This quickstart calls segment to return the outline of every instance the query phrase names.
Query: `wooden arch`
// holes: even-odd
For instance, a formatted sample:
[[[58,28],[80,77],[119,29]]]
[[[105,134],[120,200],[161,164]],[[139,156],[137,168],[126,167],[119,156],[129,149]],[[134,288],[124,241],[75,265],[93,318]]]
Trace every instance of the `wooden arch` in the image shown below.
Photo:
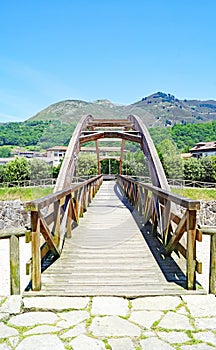
[[[96,152],[98,160],[98,164],[100,163],[99,156],[98,140],[102,138],[115,138],[122,140],[120,160],[120,174],[122,170],[122,166],[124,150],[126,140],[139,143],[148,163],[149,170],[153,185],[169,191],[169,186],[161,163],[150,135],[142,120],[138,116],[131,115],[126,119],[95,119],[90,115],[81,118],[72,136],[61,168],[59,174],[54,191],[55,192],[63,189],[63,188],[71,186],[71,184],[80,150],[83,143],[91,141],[95,141],[96,147]]]

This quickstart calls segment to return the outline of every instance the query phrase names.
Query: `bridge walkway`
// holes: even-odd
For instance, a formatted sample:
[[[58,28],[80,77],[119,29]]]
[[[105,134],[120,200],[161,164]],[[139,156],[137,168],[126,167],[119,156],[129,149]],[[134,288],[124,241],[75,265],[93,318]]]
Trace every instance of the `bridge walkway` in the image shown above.
[[[72,230],[72,238],[66,239],[61,257],[42,274],[42,289],[33,295],[92,296],[107,295],[131,297],[150,295],[175,295],[187,293],[185,276],[176,263],[171,257],[165,259],[159,243],[156,239],[150,237],[147,229],[143,229],[135,220],[132,210],[115,181],[104,181],[84,216],[79,221],[79,225]]]

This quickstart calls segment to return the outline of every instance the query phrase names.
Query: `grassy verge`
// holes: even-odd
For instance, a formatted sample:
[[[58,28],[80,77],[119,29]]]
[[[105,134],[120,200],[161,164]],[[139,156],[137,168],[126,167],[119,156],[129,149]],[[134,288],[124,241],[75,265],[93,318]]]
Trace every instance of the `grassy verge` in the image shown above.
[[[172,188],[171,191],[176,194],[192,199],[197,200],[205,200],[207,201],[212,200],[216,200],[216,191],[215,189],[193,188]]]
[[[0,188],[0,200],[12,200],[19,199],[22,201],[28,201],[37,199],[47,195],[53,192],[53,188],[51,187],[31,187],[23,188],[14,187],[10,188]]]
[[[37,199],[50,194],[54,191],[52,187],[30,187],[24,188],[12,187],[10,188],[0,188],[0,200],[12,200],[19,199],[22,201],[28,201]],[[192,188],[172,188],[171,191],[176,194],[192,199],[197,200],[205,200],[207,201],[212,200],[216,200],[216,190],[214,189]]]

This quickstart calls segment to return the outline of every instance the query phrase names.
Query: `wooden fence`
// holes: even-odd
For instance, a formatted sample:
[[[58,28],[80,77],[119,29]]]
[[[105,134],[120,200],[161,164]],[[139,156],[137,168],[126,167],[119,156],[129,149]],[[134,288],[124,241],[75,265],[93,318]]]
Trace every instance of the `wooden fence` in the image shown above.
[[[200,209],[200,205],[199,201],[191,200],[171,193],[149,184],[141,183],[135,180],[119,175],[117,179],[120,186],[124,191],[130,202],[144,218],[144,224],[150,220],[152,224],[152,231],[153,235],[157,235],[163,243],[166,250],[166,254],[171,254],[172,251],[176,250],[183,255],[186,260],[186,267],[187,287],[189,290],[196,289],[196,271],[201,273],[202,267],[202,263],[196,260],[196,240],[201,241],[202,239],[202,231],[196,226],[196,212]],[[176,205],[180,205],[184,210],[184,215],[177,214]],[[180,242],[181,239],[185,233],[187,234],[186,247]]]
[[[209,292],[216,295],[216,226],[201,226],[200,228],[202,232],[202,234],[209,235],[210,235],[210,257],[209,276]]]
[[[20,255],[19,238],[22,237],[26,236],[28,233],[28,231],[24,229],[14,229],[10,232],[1,233],[0,237],[0,241],[3,239],[9,239],[10,245],[10,294],[20,294]]]
[[[41,289],[41,275],[42,261],[50,251],[57,259],[61,254],[65,237],[71,237],[72,227],[73,222],[78,224],[79,219],[87,209],[87,207],[99,188],[103,180],[102,176],[100,175],[71,187],[70,187],[34,201],[28,202],[26,208],[31,211],[31,234],[30,239],[32,243],[32,258],[29,265],[32,277],[32,290],[37,291]]]

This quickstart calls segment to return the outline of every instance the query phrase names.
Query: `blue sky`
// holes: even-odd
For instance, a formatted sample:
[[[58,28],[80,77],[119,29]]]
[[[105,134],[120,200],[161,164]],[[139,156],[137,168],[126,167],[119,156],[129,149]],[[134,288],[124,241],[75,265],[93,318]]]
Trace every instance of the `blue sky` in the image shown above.
[[[216,29],[215,22],[216,4],[215,0],[184,0],[180,1],[168,0],[67,0],[8,0],[1,2],[0,11],[0,122],[25,120],[51,104],[66,99],[80,99],[88,101],[99,99],[107,99],[120,104],[130,104],[154,92],[161,91],[174,94],[177,98],[216,99]]]

